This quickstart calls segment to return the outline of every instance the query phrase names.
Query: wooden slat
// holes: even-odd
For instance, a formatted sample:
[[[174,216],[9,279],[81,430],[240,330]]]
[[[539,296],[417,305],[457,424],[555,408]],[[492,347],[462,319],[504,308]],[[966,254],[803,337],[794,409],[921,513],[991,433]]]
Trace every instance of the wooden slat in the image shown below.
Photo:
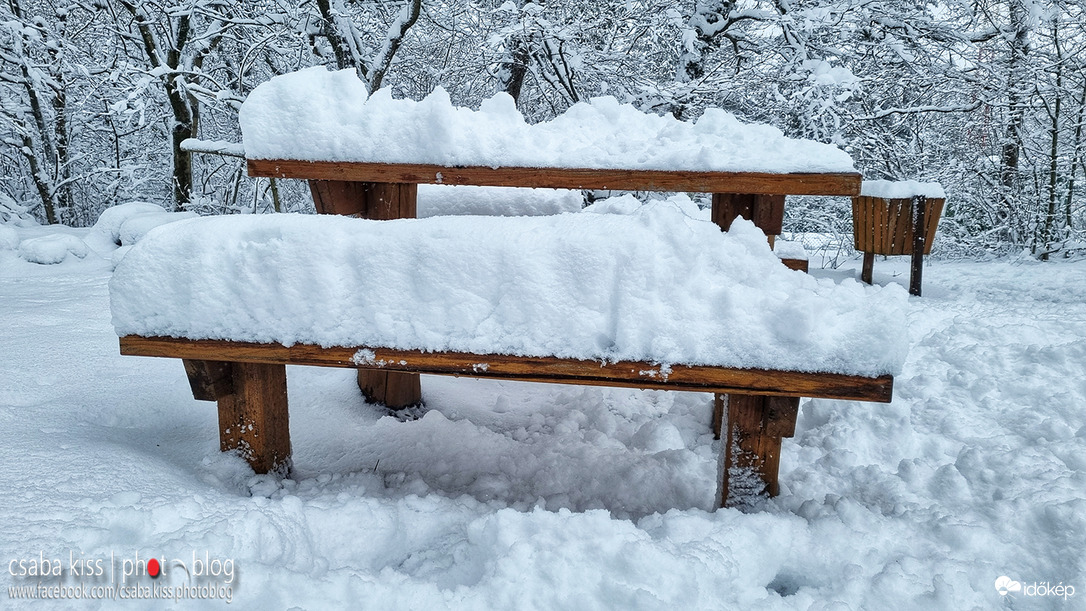
[[[722,230],[728,231],[733,221],[737,218],[742,217],[750,220],[766,234],[772,247],[775,236],[781,233],[783,221],[785,201],[785,195],[769,195],[722,193],[713,193],[711,217],[712,221],[720,226]]]
[[[913,209],[911,200],[890,200],[890,207],[888,223],[893,227],[891,242],[887,247],[891,254],[906,254],[911,252],[912,238],[913,233],[911,223]]]
[[[549,357],[529,357],[502,355],[480,355],[450,352],[427,352],[373,348],[373,362],[358,364],[351,360],[360,348],[323,347],[298,344],[288,347],[282,345],[153,337],[126,336],[119,339],[123,355],[184,358],[207,360],[380,369],[426,374],[495,378],[542,382],[728,393],[735,392],[772,396],[810,397],[879,402],[889,402],[892,397],[893,376],[869,377],[839,374],[675,365],[665,375],[657,364],[641,362],[618,362],[610,363]]]
[[[249,176],[361,182],[534,187],[584,189],[609,189],[688,192],[807,195],[858,195],[862,176],[857,173],[803,173],[715,172],[570,168],[492,167],[471,166],[447,167],[436,165],[248,159]]]
[[[928,207],[926,213],[926,240],[924,254],[927,255],[930,253],[940,218],[942,214],[945,204],[945,199],[941,198],[928,198]]]
[[[886,237],[887,233],[886,222],[887,224],[887,213],[885,205],[875,205],[873,208],[875,219],[874,227],[875,227],[875,253],[885,254],[888,247],[887,245],[888,241]]]

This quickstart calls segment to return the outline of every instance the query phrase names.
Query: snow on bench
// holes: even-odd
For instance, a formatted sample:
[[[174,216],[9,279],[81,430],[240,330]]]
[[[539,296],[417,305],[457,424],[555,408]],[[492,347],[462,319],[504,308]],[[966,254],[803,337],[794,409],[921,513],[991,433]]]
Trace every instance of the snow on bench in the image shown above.
[[[744,220],[726,234],[711,222],[692,219],[668,203],[655,203],[631,215],[579,214],[524,218],[485,217],[469,219],[446,217],[379,222],[347,217],[286,214],[204,218],[174,223],[169,230],[148,235],[117,268],[112,283],[113,320],[118,334],[269,343],[508,355],[617,362],[628,361],[877,376],[896,373],[902,359],[902,336],[904,299],[897,292],[820,280],[781,267],[759,230]]]
[[[440,88],[421,102],[392,99],[384,89],[370,97],[352,72],[315,68],[271,79],[251,93],[239,113],[250,176],[308,179],[317,212],[365,219],[278,216],[187,221],[154,231],[119,265],[111,290],[122,354],[183,358],[195,398],[219,401],[221,448],[240,450],[259,473],[289,469],[285,363],[358,368],[359,385],[367,399],[396,409],[422,401],[419,373],[714,392],[714,432],[720,437],[727,414],[720,499],[724,504],[735,481],[762,481],[750,492],[776,494],[781,439],[793,433],[800,396],[888,402],[903,355],[902,296],[851,282],[839,285],[787,270],[769,250],[780,231],[786,195],[857,195],[862,181],[847,154],[830,145],[787,138],[774,127],[743,124],[727,113],[710,108],[694,125],[645,113],[606,97],[577,104],[552,121],[529,126],[504,93],[484,102],[478,111],[454,107]],[[712,222],[695,220],[664,204],[628,216],[578,213],[539,218],[415,218],[419,184],[695,192],[712,193]]]

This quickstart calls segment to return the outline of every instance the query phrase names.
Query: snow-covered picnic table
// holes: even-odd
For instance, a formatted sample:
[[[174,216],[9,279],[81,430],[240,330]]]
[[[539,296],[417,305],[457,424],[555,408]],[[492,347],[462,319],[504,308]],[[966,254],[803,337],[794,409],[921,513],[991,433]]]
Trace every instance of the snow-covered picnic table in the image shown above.
[[[890,401],[893,375],[903,360],[903,294],[850,282],[839,285],[785,269],[770,251],[789,194],[853,195],[862,182],[847,155],[833,146],[787,138],[775,127],[743,125],[722,110],[708,111],[696,124],[645,114],[607,97],[579,104],[551,122],[528,126],[504,93],[484,102],[478,111],[454,107],[440,89],[420,102],[393,99],[382,90],[370,97],[351,71],[329,72],[319,67],[273,79],[257,88],[242,107],[241,120],[250,175],[308,179],[318,213],[359,216],[371,220],[281,216],[205,219],[177,224],[142,241],[117,270],[113,286],[114,315],[124,354],[183,357],[195,397],[219,401],[222,448],[242,450],[258,471],[290,468],[284,364],[358,367],[360,387],[369,400],[397,408],[422,402],[419,373],[714,392],[716,435],[727,422],[721,502],[737,469],[751,471],[775,495],[781,438],[792,435],[800,396]],[[653,205],[627,216],[580,213],[540,219],[414,219],[417,184],[504,186],[713,193],[712,222],[697,220],[666,204]]]

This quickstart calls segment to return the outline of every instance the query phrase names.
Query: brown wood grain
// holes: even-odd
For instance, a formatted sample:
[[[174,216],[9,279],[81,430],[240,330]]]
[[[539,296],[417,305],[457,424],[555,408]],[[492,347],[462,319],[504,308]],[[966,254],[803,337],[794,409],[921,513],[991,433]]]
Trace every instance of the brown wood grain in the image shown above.
[[[676,365],[665,375],[657,364],[642,362],[604,362],[548,357],[529,357],[491,354],[483,355],[452,352],[429,352],[372,348],[374,356],[370,363],[354,363],[351,358],[362,348],[323,347],[299,344],[288,347],[277,344],[260,344],[214,340],[193,340],[157,337],[124,336],[120,340],[121,353],[127,355],[227,361],[378,369],[415,373],[591,385],[645,388],[800,397],[817,397],[860,401],[889,402],[892,397],[893,376],[871,377],[829,373]]]
[[[382,404],[391,409],[397,410],[421,404],[421,381],[418,373],[406,373],[376,369],[359,369],[357,376],[359,388],[368,402]]]
[[[805,259],[783,258],[779,260],[788,268],[797,271],[801,271],[807,273],[809,270],[809,260]]]
[[[945,199],[941,198],[928,198],[925,216],[926,220],[926,228],[924,254],[926,255],[930,254],[936,232],[945,204]]]
[[[872,284],[873,280],[873,265],[876,254],[873,252],[864,252],[861,276],[861,280],[865,283]]]
[[[768,195],[725,193],[715,192],[712,197],[712,220],[721,227],[724,231],[728,230],[735,219],[741,217],[750,220],[768,236],[775,236],[781,233],[784,213],[785,195]]]
[[[209,401],[215,401],[224,396],[234,393],[231,364],[227,362],[183,359],[183,363],[193,395],[196,400]]]
[[[857,173],[796,173],[716,172],[571,168],[501,167],[496,168],[477,166],[444,167],[440,165],[249,159],[247,163],[249,176],[356,182],[504,186],[585,189],[619,189],[624,190],[729,193],[809,195],[858,195],[862,176]]]
[[[853,197],[854,246],[857,250],[886,256],[909,255],[913,252],[912,200],[908,198],[894,198],[890,199],[861,196]],[[924,254],[930,254],[935,234],[945,203],[945,199],[930,198],[924,210],[925,230]]]

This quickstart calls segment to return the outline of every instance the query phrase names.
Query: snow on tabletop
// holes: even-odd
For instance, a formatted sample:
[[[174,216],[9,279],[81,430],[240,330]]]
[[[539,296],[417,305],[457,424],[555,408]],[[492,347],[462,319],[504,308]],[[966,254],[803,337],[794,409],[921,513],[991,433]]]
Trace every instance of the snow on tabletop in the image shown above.
[[[875,197],[889,199],[905,199],[920,196],[931,198],[946,199],[945,192],[940,184],[935,182],[901,181],[873,180],[875,181],[862,181],[861,196]]]
[[[201,218],[177,222],[151,231],[119,264],[110,285],[114,327],[119,334],[352,347],[361,346],[592,359],[627,360],[877,375],[897,372],[905,356],[905,292],[899,287],[868,287],[849,279],[839,284],[784,269],[768,247],[764,235],[749,222],[737,222],[726,235],[710,222],[692,219],[674,205],[665,202],[647,205],[633,215],[569,214],[547,217],[442,217],[380,221],[342,217],[287,214]]]
[[[370,96],[352,69],[331,72],[320,66],[273,78],[257,87],[244,102],[239,114],[245,153],[251,159],[281,159],[513,167],[566,167],[709,171],[798,172],[854,172],[851,157],[833,145],[788,138],[774,126],[742,123],[722,109],[710,108],[693,124],[670,117],[647,114],[607,96],[575,104],[553,120],[529,126],[508,94],[500,93],[482,103],[478,111],[453,105],[447,92],[439,87],[421,101],[393,99],[387,87]]]
[[[559,189],[437,185],[419,184],[417,198],[417,216],[421,218],[446,215],[536,216],[549,215],[565,212],[575,212],[581,209],[583,201],[582,193],[577,190]]]

